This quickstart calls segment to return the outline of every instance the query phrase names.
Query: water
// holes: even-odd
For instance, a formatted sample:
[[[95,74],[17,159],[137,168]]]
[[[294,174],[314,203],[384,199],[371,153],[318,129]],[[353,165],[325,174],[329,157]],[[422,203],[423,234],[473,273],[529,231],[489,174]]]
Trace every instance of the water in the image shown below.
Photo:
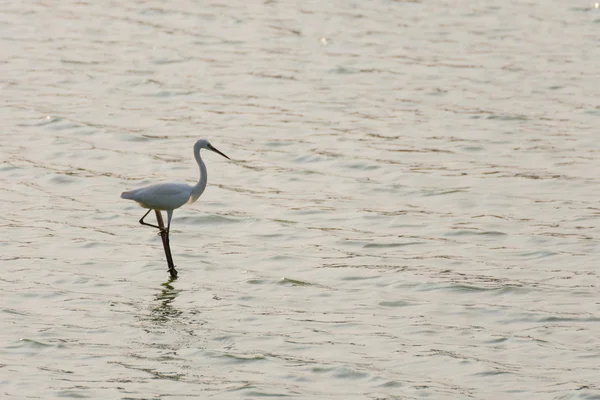
[[[600,303],[598,299],[599,220],[598,59],[600,17],[592,2],[350,1],[318,2],[264,1],[197,2],[180,0],[168,2],[7,2],[0,17],[2,112],[0,201],[3,209],[0,381],[4,398],[182,399],[186,398],[411,399],[587,399],[600,398]],[[122,191],[161,181],[197,181],[191,146],[198,138],[207,138],[234,161],[204,153],[209,173],[209,186],[197,204],[175,211],[170,244],[181,278],[170,283],[159,236],[137,222],[145,210],[118,197]]]

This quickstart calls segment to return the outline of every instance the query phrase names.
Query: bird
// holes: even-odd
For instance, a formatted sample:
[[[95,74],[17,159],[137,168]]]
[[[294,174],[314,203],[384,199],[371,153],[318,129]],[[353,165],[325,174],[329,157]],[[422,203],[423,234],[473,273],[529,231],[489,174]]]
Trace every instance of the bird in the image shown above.
[[[139,221],[140,224],[150,226],[159,229],[165,246],[165,250],[168,260],[170,255],[169,241],[168,237],[172,218],[174,210],[179,208],[186,204],[192,204],[201,196],[205,189],[207,184],[207,171],[206,166],[201,157],[200,150],[205,149],[212,151],[230,160],[229,157],[211,145],[209,141],[205,139],[200,139],[194,145],[193,150],[195,159],[199,167],[200,173],[200,177],[198,181],[194,186],[181,183],[162,183],[123,192],[120,198],[136,201],[141,207],[149,209]],[[153,210],[157,211],[157,219],[161,211],[166,211],[168,218],[167,227],[154,225],[144,222],[144,218]],[[171,271],[172,259],[169,265]],[[161,220],[158,225],[162,225]]]

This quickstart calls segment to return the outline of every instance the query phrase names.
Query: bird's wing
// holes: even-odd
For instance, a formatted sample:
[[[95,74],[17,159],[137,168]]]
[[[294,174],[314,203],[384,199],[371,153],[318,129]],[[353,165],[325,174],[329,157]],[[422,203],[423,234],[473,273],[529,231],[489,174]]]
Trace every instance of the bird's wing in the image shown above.
[[[145,188],[147,192],[152,194],[154,196],[168,196],[177,195],[183,193],[191,193],[191,188],[189,185],[181,183],[163,183],[161,184],[156,184]]]
[[[125,198],[133,200],[139,203],[144,207],[148,208],[165,210],[178,208],[187,202],[191,194],[192,187],[186,184],[176,183],[162,183],[126,192],[122,196]]]

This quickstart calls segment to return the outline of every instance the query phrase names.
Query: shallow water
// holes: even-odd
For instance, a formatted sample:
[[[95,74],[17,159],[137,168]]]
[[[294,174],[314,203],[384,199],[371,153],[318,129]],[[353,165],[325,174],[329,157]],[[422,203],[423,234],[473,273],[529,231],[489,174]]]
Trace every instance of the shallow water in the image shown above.
[[[2,106],[0,135],[3,218],[0,376],[3,396],[10,398],[179,398],[465,399],[600,399],[600,309],[597,264],[600,255],[599,154],[598,11],[591,2],[446,2],[392,1],[348,2],[237,1],[211,4],[182,1],[99,4],[95,2],[9,2],[0,16]],[[198,202],[175,212],[170,243],[180,279],[169,282],[159,236],[137,222],[145,210],[118,197],[122,191],[166,180],[194,183],[198,178],[191,147],[198,138],[207,138],[234,161],[203,153],[209,172],[209,186]]]

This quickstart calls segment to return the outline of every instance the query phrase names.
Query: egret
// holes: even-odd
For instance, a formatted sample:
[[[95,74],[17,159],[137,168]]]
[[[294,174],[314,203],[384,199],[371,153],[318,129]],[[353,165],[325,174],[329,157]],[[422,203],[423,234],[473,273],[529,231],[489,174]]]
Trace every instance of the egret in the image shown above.
[[[149,209],[139,221],[141,224],[159,229],[163,242],[171,276],[175,278],[177,274],[172,261],[169,243],[169,235],[171,220],[175,209],[179,208],[185,204],[192,204],[201,196],[205,189],[207,184],[207,169],[200,155],[200,149],[208,149],[230,160],[230,158],[218,150],[205,139],[201,139],[196,142],[193,149],[195,159],[199,167],[200,173],[200,177],[196,185],[192,186],[187,184],[177,183],[161,183],[121,193],[121,198],[136,201],[140,206]],[[144,219],[153,209],[156,213],[158,226],[144,222]],[[166,211],[168,216],[167,227],[165,228],[162,220],[161,211]]]

